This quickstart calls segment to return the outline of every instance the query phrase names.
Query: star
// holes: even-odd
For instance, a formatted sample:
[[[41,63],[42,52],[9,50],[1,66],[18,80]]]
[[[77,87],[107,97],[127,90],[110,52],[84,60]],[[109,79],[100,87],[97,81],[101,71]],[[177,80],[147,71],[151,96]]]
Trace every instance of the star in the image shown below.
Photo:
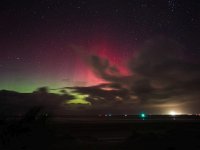
[[[176,4],[175,6],[175,0],[168,0],[168,5],[171,12],[174,12],[175,8]]]

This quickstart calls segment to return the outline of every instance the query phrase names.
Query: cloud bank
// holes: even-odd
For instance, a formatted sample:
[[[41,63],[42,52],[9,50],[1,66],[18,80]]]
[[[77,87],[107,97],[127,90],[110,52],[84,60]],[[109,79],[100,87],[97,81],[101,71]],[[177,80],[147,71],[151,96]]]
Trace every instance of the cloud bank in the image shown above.
[[[145,106],[161,105],[166,104],[173,103],[182,105],[184,103],[199,103],[200,93],[199,95],[200,85],[200,63],[191,59],[184,54],[186,50],[182,45],[175,41],[167,38],[162,37],[158,37],[147,41],[144,44],[134,57],[129,62],[128,66],[127,66],[131,73],[131,75],[127,76],[121,74],[117,68],[117,66],[111,66],[108,59],[93,55],[89,57],[89,62],[96,75],[101,78],[108,82],[108,84],[101,85],[92,87],[76,87],[74,88],[76,91],[90,95],[88,99],[92,103],[96,105],[98,104],[105,103],[110,104],[110,101],[112,101],[111,107],[116,103],[120,102],[120,106],[125,108],[126,110],[127,104],[132,104],[133,109],[135,107],[139,107],[138,104]],[[106,90],[106,88],[110,87],[110,90]]]

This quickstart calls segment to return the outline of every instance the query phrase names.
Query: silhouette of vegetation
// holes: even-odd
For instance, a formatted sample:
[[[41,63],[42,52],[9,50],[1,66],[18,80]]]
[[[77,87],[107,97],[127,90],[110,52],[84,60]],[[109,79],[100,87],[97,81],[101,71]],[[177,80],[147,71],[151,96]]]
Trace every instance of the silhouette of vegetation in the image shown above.
[[[43,111],[43,107],[39,106],[40,107],[34,107],[29,110],[21,119],[17,119],[5,121],[3,122],[5,123],[0,125],[0,149],[39,149],[43,148],[44,149],[48,147],[51,147],[51,143],[55,143],[59,142],[60,139],[58,131],[53,128],[55,127],[50,125],[50,121],[48,120],[49,116],[47,112]],[[67,140],[72,142],[76,140],[66,132],[64,135],[64,139],[68,144]]]

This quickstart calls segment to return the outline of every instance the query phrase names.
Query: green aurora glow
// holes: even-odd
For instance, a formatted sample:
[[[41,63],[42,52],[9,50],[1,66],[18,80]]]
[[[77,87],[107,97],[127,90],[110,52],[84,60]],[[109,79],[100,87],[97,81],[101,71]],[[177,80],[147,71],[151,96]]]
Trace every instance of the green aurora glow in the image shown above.
[[[72,94],[75,98],[75,99],[67,101],[67,104],[81,104],[90,105],[92,104],[85,99],[89,96],[88,95],[84,95],[79,93],[72,92],[74,93],[70,93],[71,96]]]

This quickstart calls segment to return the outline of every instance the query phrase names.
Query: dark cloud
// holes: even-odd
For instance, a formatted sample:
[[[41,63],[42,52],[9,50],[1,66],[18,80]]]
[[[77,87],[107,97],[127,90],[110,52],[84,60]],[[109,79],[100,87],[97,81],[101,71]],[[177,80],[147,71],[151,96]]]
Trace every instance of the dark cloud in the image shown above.
[[[94,55],[91,55],[88,59],[89,60],[89,64],[90,64],[94,72],[95,72],[97,76],[105,80],[106,81],[114,83],[121,83],[123,80],[123,82],[127,81],[127,78],[129,77],[124,77],[119,71],[116,66],[113,66],[110,64],[108,59],[102,58],[98,56]]]
[[[200,64],[197,60],[193,61],[191,57],[186,56],[185,53],[186,49],[182,45],[175,41],[168,38],[159,37],[146,41],[144,44],[134,57],[129,63],[128,67],[132,74],[129,76],[125,76],[121,74],[118,70],[116,66],[111,66],[108,60],[93,55],[90,59],[90,63],[93,69],[98,76],[105,80],[109,82],[111,87],[114,83],[119,87],[117,91],[113,90],[108,91],[102,90],[100,86],[84,88],[75,88],[81,93],[86,93],[90,95],[90,100],[95,94],[103,98],[105,102],[112,100],[119,96],[121,99],[122,103],[129,101],[134,103],[139,101],[143,105],[161,104],[170,103],[186,103],[197,102],[200,97],[199,91],[200,89]],[[127,91],[124,93],[122,92]]]
[[[138,53],[135,58],[131,61],[129,66],[131,70],[135,75],[136,78],[134,78],[131,89],[136,95],[138,95],[141,100],[162,100],[166,98],[175,97],[179,97],[185,95],[190,95],[194,98],[199,96],[198,92],[200,88],[200,64],[187,60],[190,59],[186,57],[183,52],[185,51],[181,45],[174,41],[170,39],[160,37],[155,39],[148,41],[144,46]]]
[[[62,92],[62,94],[59,94],[49,93],[49,91],[47,87],[42,87],[31,93],[19,93],[12,91],[1,90],[0,93],[0,113],[5,113],[8,115],[18,115],[23,114],[33,107],[42,107],[44,111],[46,111],[53,114],[59,114],[64,111],[66,110],[65,102],[68,100],[74,99],[75,98],[71,95],[65,92]]]
[[[70,88],[75,90],[75,92],[89,95],[90,96],[86,99],[89,101],[94,105],[101,104],[110,104],[117,103],[129,99],[128,95],[129,96],[130,95],[128,90],[124,88],[117,84],[113,84],[107,83],[109,84],[101,84],[96,86],[84,87],[74,87]]]

